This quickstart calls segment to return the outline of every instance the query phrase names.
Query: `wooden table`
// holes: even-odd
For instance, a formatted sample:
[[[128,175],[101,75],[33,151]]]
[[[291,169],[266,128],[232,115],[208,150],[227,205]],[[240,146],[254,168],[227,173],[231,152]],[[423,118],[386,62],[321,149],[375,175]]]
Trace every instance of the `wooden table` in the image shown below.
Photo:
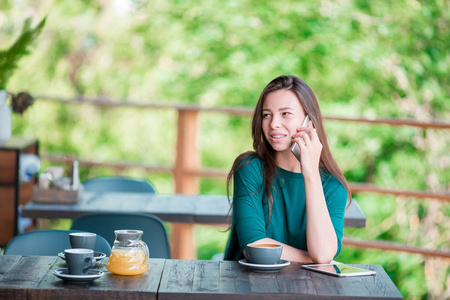
[[[80,284],[65,283],[53,275],[52,271],[65,266],[64,262],[57,257],[15,256],[0,256],[0,299],[58,299],[103,299],[216,299],[300,299],[403,299],[400,293],[381,266],[377,265],[355,265],[377,271],[376,276],[338,278],[302,269],[300,263],[293,263],[277,273],[260,273],[249,271],[237,262],[227,261],[176,260],[149,259],[150,270],[139,276],[118,276],[107,271],[105,267],[107,258],[101,264],[99,268],[107,274],[93,282]]]
[[[74,299],[78,300],[87,299],[100,299],[104,300],[109,299],[157,299],[157,292],[163,269],[165,263],[165,259],[151,259],[149,262],[149,271],[141,275],[128,277],[115,275],[106,270],[105,266],[107,259],[102,260],[99,268],[107,273],[105,275],[91,283],[66,283],[61,280],[52,274],[54,270],[67,267],[65,263],[60,257],[34,256],[18,256],[4,255],[0,257],[0,299]]]
[[[163,221],[172,222],[178,226],[186,224],[228,224],[230,220],[228,215],[230,207],[227,196],[209,195],[184,195],[178,194],[166,195],[135,193],[101,193],[85,192],[77,204],[48,204],[36,203],[32,201],[25,205],[22,210],[22,216],[30,218],[45,218],[49,219],[64,218],[75,219],[84,214],[100,212],[135,212],[152,214],[160,217]],[[172,230],[171,241],[172,258],[193,259],[197,258],[194,234],[192,229],[177,235],[176,230]],[[364,227],[366,222],[365,216],[355,199],[354,199],[345,214],[344,225],[350,227]]]
[[[227,299],[332,299],[403,299],[400,293],[381,266],[377,265],[353,265],[377,271],[376,276],[367,276],[340,278],[302,269],[300,263],[293,263],[279,272],[271,273],[261,273],[250,271],[236,262],[228,261],[166,260],[158,294],[158,300],[171,299],[212,299],[216,300]]]

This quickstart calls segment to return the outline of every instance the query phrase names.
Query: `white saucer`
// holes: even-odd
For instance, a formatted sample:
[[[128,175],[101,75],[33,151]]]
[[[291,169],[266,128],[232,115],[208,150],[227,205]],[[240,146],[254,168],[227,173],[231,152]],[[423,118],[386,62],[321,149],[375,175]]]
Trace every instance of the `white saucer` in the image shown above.
[[[61,268],[63,269],[58,269],[53,271],[53,274],[57,277],[65,281],[72,282],[89,282],[99,278],[104,275],[104,272],[103,272],[99,270],[89,270],[87,274],[83,275],[70,275],[67,268]]]
[[[106,254],[104,253],[98,252],[94,252],[94,260],[95,258],[96,262],[99,262],[106,257]],[[60,252],[59,254],[58,252],[58,257],[59,257],[64,260],[65,260],[65,254],[64,252]]]
[[[253,271],[260,272],[275,272],[280,270],[284,268],[289,265],[290,265],[290,261],[286,260],[280,260],[278,264],[272,264],[268,265],[262,264],[255,264],[251,263],[246,259],[242,259],[238,261],[240,264],[245,266],[249,269]]]

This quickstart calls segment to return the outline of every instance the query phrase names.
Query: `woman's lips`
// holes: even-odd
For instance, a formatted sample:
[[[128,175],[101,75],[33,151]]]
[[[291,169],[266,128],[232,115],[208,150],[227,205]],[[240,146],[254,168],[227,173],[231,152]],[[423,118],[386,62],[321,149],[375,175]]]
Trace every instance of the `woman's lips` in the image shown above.
[[[283,140],[287,135],[283,134],[271,134],[270,136],[273,141],[275,142]]]

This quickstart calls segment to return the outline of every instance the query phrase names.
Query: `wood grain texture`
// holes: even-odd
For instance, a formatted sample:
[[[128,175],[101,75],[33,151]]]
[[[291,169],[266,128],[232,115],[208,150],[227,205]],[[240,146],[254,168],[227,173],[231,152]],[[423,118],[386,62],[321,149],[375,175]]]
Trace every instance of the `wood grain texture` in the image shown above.
[[[56,299],[59,297],[62,299],[74,299],[78,300],[87,299],[157,299],[157,292],[165,262],[165,259],[150,259],[149,264],[149,270],[143,274],[134,276],[122,276],[113,274],[106,270],[107,257],[96,267],[105,272],[104,276],[90,283],[75,283],[65,282],[53,275],[52,272],[57,269],[66,267],[65,262],[57,257],[33,256],[15,256],[5,255],[0,257],[0,299]]]
[[[340,278],[306,270],[301,268],[301,264],[294,263],[279,272],[269,273],[263,273],[250,271],[236,262],[224,261],[198,261],[172,260],[166,263],[158,294],[158,299],[213,299],[217,300],[224,299],[333,299],[404,299],[381,266],[361,265],[359,267],[371,269],[378,273],[374,276],[367,276]]]
[[[175,299],[211,299],[215,300],[228,299],[357,299],[403,299],[400,293],[381,266],[375,265],[355,265],[360,267],[377,271],[376,276],[367,276],[340,278],[302,269],[300,263],[294,263],[278,272],[270,273],[252,272],[237,262],[228,261],[177,260],[149,259],[149,271],[137,276],[121,276],[113,274],[106,270],[107,257],[97,267],[105,272],[104,276],[90,283],[67,283],[52,275],[53,270],[66,267],[65,262],[57,257],[19,256],[2,255],[0,259],[0,299],[70,299],[82,300],[87,299]]]

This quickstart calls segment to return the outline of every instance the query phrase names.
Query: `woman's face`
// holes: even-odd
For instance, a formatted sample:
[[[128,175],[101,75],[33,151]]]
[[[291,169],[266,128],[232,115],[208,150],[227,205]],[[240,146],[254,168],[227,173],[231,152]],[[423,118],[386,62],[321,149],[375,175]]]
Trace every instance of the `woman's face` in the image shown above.
[[[300,126],[305,117],[305,113],[295,93],[289,90],[278,90],[268,94],[263,104],[262,115],[262,129],[265,137],[275,151],[280,152],[290,152],[290,148],[292,144],[292,136],[296,133],[296,129]]]

